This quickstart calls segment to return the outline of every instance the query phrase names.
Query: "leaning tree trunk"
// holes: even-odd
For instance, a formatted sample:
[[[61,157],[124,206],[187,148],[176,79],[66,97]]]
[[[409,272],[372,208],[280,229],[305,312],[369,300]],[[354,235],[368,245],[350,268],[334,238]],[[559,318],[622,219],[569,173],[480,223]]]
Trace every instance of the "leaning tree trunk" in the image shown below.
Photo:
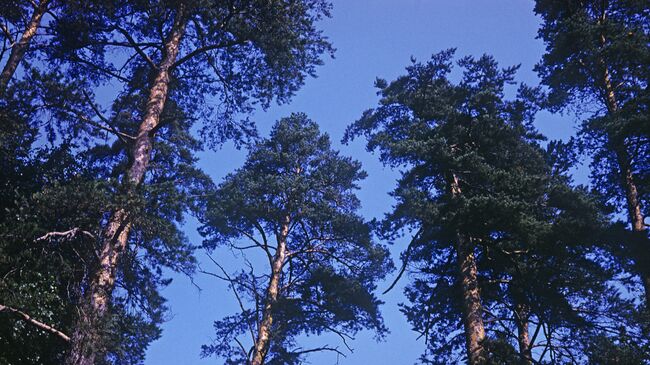
[[[650,249],[646,233],[646,228],[637,186],[631,163],[631,158],[626,147],[624,136],[608,135],[609,143],[609,148],[615,153],[619,171],[621,184],[625,193],[627,213],[634,235],[634,243],[633,254],[637,269],[642,281],[644,288],[646,301],[646,305],[650,307],[650,271],[648,255],[648,249]],[[602,80],[605,93],[605,99],[609,115],[614,115],[619,111],[619,107],[615,92],[612,83],[609,70],[604,60],[600,59],[600,63],[603,70],[603,78]],[[605,43],[604,37],[602,37],[600,42]]]
[[[517,328],[518,334],[518,340],[519,352],[522,359],[522,363],[528,365],[532,364],[532,355],[530,339],[529,332],[529,322],[530,312],[528,306],[521,304],[517,304],[515,307],[515,320]]]
[[[482,313],[482,308],[478,278],[478,271],[474,254],[474,248],[470,239],[458,232],[456,249],[459,280],[463,297],[462,302],[464,314],[464,325],[466,341],[466,348],[469,365],[484,365],[487,359],[483,342],[485,338],[485,332]],[[458,198],[461,193],[458,177],[454,174],[451,179],[451,192],[454,199]]]
[[[0,76],[0,96],[4,95],[9,82],[13,76],[16,70],[29,46],[31,39],[35,36],[43,16],[47,10],[47,7],[50,0],[41,0],[34,9],[32,16],[21,36],[21,38],[12,46],[10,54]]]
[[[253,356],[250,365],[263,365],[270,346],[271,338],[271,331],[273,323],[273,315],[274,307],[278,299],[281,276],[287,253],[286,244],[287,237],[289,232],[290,218],[287,216],[282,224],[281,231],[278,236],[278,246],[273,258],[270,279],[266,292],[265,303],[262,315],[262,320],[258,329],[258,334],[254,346]]]
[[[126,209],[122,208],[113,212],[104,232],[101,252],[99,258],[99,266],[93,277],[89,287],[88,302],[83,310],[71,340],[71,347],[67,360],[67,365],[93,365],[96,358],[102,358],[104,351],[102,345],[101,325],[109,307],[115,282],[118,263],[122,253],[126,250],[129,233],[131,227],[129,213]],[[141,123],[131,151],[133,161],[126,173],[125,182],[127,191],[132,191],[142,183],[150,160],[154,139],[154,134],[160,122],[160,116],[164,108],[168,93],[171,69],[179,52],[180,43],[185,30],[186,18],[182,5],[176,15],[169,38],[165,44],[165,51],[163,59],[158,66],[156,76],[151,87],[145,111],[145,115]]]

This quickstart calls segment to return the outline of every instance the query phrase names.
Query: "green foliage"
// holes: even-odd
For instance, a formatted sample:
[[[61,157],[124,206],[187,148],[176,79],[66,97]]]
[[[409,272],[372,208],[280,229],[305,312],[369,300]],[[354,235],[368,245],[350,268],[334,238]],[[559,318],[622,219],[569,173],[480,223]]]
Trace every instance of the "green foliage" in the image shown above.
[[[268,364],[302,364],[307,351],[296,344],[295,338],[302,334],[335,333],[344,339],[362,329],[373,329],[380,336],[386,332],[378,307],[381,303],[373,294],[376,281],[383,277],[391,267],[386,249],[372,241],[369,225],[356,213],[360,203],[355,195],[358,181],[366,176],[359,162],[343,156],[331,148],[329,136],[320,133],[317,125],[302,114],[293,114],[274,125],[271,136],[253,146],[244,166],[226,177],[209,202],[202,232],[206,237],[205,246],[209,249],[224,246],[237,250],[262,253],[269,261],[263,260],[228,280],[235,292],[251,301],[258,310],[242,308],[242,313],[215,322],[217,337],[215,343],[204,347],[204,355],[216,355],[226,358],[228,364],[245,364],[249,355],[247,349],[237,347],[235,339],[260,323],[268,279],[269,265],[278,243],[274,241],[287,218],[291,221],[287,241],[287,256],[282,268],[279,298],[273,310],[274,318]]]
[[[643,215],[648,216],[650,160],[648,125],[648,115],[650,96],[647,86],[650,78],[650,31],[648,27],[650,16],[646,2],[633,0],[584,1],[537,0],[535,11],[543,20],[538,36],[546,43],[546,52],[537,68],[543,83],[550,88],[549,107],[555,110],[571,107],[576,108],[584,119],[579,133],[581,145],[592,154],[593,160],[591,168],[593,184],[604,197],[624,211],[625,203],[625,188],[620,175],[621,166],[616,154],[617,148],[629,155],[631,167],[637,185]],[[615,109],[608,95],[605,77],[609,77]]]
[[[286,102],[322,62],[320,56],[333,50],[315,24],[331,10],[328,1],[290,1],[275,2],[253,1],[230,3],[207,1],[109,2],[80,1],[52,2],[42,28],[49,43],[36,46],[38,62],[21,62],[24,70],[16,77],[2,102],[1,167],[8,172],[2,176],[2,248],[2,304],[21,308],[72,336],[74,319],[84,310],[89,284],[98,269],[97,252],[101,249],[102,233],[112,211],[126,208],[132,229],[127,249],[121,256],[109,315],[99,330],[105,339],[95,350],[108,353],[105,362],[119,364],[142,363],[146,346],[160,335],[160,326],[167,308],[158,290],[171,282],[163,274],[165,268],[191,275],[195,269],[194,247],[180,229],[187,214],[197,214],[204,208],[203,195],[213,187],[210,178],[197,168],[195,153],[206,145],[216,145],[230,138],[240,143],[255,135],[255,128],[245,115],[258,106],[267,107],[273,101]],[[144,183],[136,189],[127,189],[122,182],[124,172],[132,162],[132,140],[142,120],[152,81],[174,18],[182,6],[186,27],[177,62],[171,70],[170,91],[156,132],[156,142]],[[28,354],[34,363],[61,362],[66,346],[2,312],[9,332],[17,330],[4,345],[33,351],[24,356],[16,350],[16,357],[8,362],[26,363]],[[0,12],[13,31],[17,31],[30,8],[28,3],[9,2]],[[119,92],[106,111],[105,93],[107,85]],[[49,236],[40,242],[34,240],[49,232],[67,232],[74,229],[74,234]],[[195,138],[196,121],[202,121],[204,140]],[[33,295],[17,295],[20,285],[28,285]],[[33,342],[44,343],[39,349],[26,345]],[[42,340],[34,341],[34,332]]]
[[[557,329],[557,333],[547,333],[547,345],[557,358],[572,355],[553,345],[555,334],[584,325],[587,320],[576,307],[587,301],[589,309],[599,312],[598,294],[610,289],[605,282],[611,275],[592,259],[597,255],[596,234],[602,229],[604,220],[597,202],[583,189],[572,188],[563,174],[572,158],[563,145],[557,142],[550,143],[548,152],[540,147],[542,138],[531,123],[542,99],[539,90],[520,85],[516,98],[509,100],[504,96],[506,85],[513,84],[516,67],[501,69],[491,57],[464,58],[457,62],[463,72],[458,84],[451,81],[453,49],[436,54],[426,63],[413,62],[406,74],[389,83],[377,82],[382,98],[378,107],[367,111],[346,131],[346,141],[360,134],[368,137],[368,150],[378,150],[383,163],[404,168],[393,195],[398,203],[384,221],[382,231],[386,237],[395,237],[405,232],[416,231],[412,242],[402,256],[409,266],[414,281],[404,290],[409,303],[401,307],[413,328],[427,338],[428,348],[421,361],[428,363],[450,363],[462,349],[462,297],[457,276],[455,243],[457,232],[467,236],[473,244],[478,264],[482,303],[486,314],[488,341],[516,341],[513,309],[517,304],[529,307],[536,322]],[[456,177],[461,192],[458,199],[452,196],[451,184]],[[615,290],[608,299],[620,301]],[[571,336],[558,339],[559,345]]]
[[[316,66],[322,64],[321,55],[333,53],[332,47],[316,25],[319,20],[330,15],[330,3],[323,0],[310,1],[300,0],[272,1],[247,0],[242,2],[199,1],[113,2],[69,2],[62,7],[60,17],[51,27],[52,45],[48,49],[48,55],[90,83],[100,84],[110,80],[122,84],[125,90],[122,98],[141,99],[135,110],[121,110],[114,106],[114,112],[140,122],[148,93],[148,87],[156,70],[151,66],[160,64],[167,35],[176,15],[187,22],[180,46],[181,51],[172,72],[170,99],[190,118],[201,120],[203,127],[201,131],[207,145],[218,145],[228,139],[245,140],[256,132],[254,124],[245,116],[257,107],[267,108],[272,101],[287,102],[310,75],[314,75]],[[182,5],[185,15],[178,13]]]

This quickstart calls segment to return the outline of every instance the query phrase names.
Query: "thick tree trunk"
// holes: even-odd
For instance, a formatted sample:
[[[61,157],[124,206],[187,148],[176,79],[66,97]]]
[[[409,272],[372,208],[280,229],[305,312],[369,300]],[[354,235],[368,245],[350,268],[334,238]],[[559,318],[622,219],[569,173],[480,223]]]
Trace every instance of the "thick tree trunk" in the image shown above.
[[[646,227],[644,220],[645,218],[642,212],[637,185],[631,164],[631,158],[626,147],[624,138],[619,136],[609,135],[609,148],[615,153],[619,170],[621,184],[625,193],[628,219],[631,225],[635,237],[633,252],[634,257],[645,291],[646,305],[650,307],[650,273],[648,253],[649,246],[647,238]],[[619,111],[619,107],[615,92],[611,80],[609,70],[605,62],[601,58],[600,63],[603,69],[603,83],[605,94],[605,100],[609,114],[615,114]],[[605,42],[604,37],[600,41]]]
[[[47,9],[48,4],[50,0],[41,0],[35,8],[31,18],[22,34],[20,39],[12,46],[10,54],[0,76],[0,96],[4,95],[9,82],[13,76],[16,70],[29,46],[31,40],[36,34],[41,22],[41,20]]]
[[[532,356],[530,340],[529,333],[529,310],[527,306],[521,304],[517,304],[515,308],[515,318],[518,334],[518,340],[519,352],[522,358],[522,363],[527,364],[532,364]]]
[[[71,347],[67,361],[67,365],[91,365],[95,363],[95,359],[103,356],[103,352],[100,328],[102,321],[108,310],[115,282],[118,263],[121,255],[126,249],[131,226],[129,214],[126,209],[117,209],[112,215],[104,232],[99,266],[90,285],[88,298],[89,302],[84,310],[71,341]],[[169,37],[165,44],[165,53],[163,59],[158,67],[156,76],[151,87],[145,113],[131,151],[133,161],[126,173],[125,182],[127,190],[132,190],[142,183],[150,160],[154,139],[154,134],[159,124],[161,115],[168,95],[171,68],[175,61],[179,52],[180,43],[185,29],[186,19],[182,5],[178,11]]]
[[[273,314],[274,306],[277,301],[279,293],[279,289],[282,272],[286,257],[286,242],[289,231],[290,219],[287,215],[278,236],[278,244],[277,249],[273,258],[270,279],[266,293],[265,303],[262,315],[262,320],[259,326],[257,338],[255,343],[251,365],[263,365],[270,346],[271,338],[271,332],[273,321]]]
[[[483,342],[485,338],[485,332],[482,313],[482,308],[478,278],[478,271],[474,254],[474,248],[470,239],[459,233],[457,235],[457,262],[459,273],[459,284],[460,282],[463,297],[464,323],[466,342],[466,348],[469,365],[481,365],[486,363],[486,356]],[[461,193],[458,177],[453,175],[450,182],[452,196],[455,198],[459,197]]]

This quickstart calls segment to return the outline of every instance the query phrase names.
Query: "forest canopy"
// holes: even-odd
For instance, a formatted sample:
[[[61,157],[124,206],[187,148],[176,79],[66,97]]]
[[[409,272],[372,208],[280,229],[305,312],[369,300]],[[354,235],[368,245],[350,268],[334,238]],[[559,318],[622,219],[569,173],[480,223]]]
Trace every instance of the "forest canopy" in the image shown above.
[[[650,7],[641,0],[571,1],[531,0],[530,17],[538,21],[536,39],[544,48],[533,68],[535,82],[522,83],[523,66],[505,64],[491,54],[467,54],[440,44],[384,78],[376,78],[374,103],[360,95],[354,119],[337,120],[338,107],[323,95],[336,89],[323,88],[317,101],[332,116],[312,118],[311,113],[294,112],[271,118],[271,109],[292,103],[334,59],[337,12],[329,0],[176,0],[132,1],[20,0],[0,3],[0,365],[58,365],[145,364],[150,346],[169,335],[165,324],[176,315],[171,286],[216,293],[217,301],[200,321],[211,328],[211,335],[194,348],[174,348],[188,358],[233,365],[266,365],[351,362],[356,348],[414,341],[423,351],[407,355],[421,364],[620,364],[650,364],[650,98]],[[548,115],[569,120],[575,133],[551,140],[543,132]],[[354,73],[372,61],[370,53],[356,51]],[[335,88],[373,88],[348,81]],[[389,193],[378,193],[377,182],[391,186]],[[240,149],[243,163],[229,154]],[[393,328],[400,319],[408,330]]]

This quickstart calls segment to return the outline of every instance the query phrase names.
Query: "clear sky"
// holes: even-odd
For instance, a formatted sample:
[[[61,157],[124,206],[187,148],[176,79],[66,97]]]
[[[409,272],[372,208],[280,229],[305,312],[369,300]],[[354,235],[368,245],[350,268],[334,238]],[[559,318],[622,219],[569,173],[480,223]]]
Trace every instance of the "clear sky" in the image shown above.
[[[325,59],[325,65],[318,69],[318,78],[310,79],[289,105],[273,107],[266,112],[259,112],[254,116],[262,135],[266,135],[273,122],[293,112],[305,112],[331,136],[334,143],[343,153],[361,161],[369,175],[358,194],[363,204],[362,213],[366,218],[380,217],[392,208],[393,200],[386,194],[393,188],[398,172],[382,167],[375,156],[365,151],[363,140],[342,147],[339,142],[347,125],[356,120],[364,110],[376,106],[378,98],[372,84],[377,76],[390,81],[403,73],[411,57],[424,61],[433,53],[452,47],[457,48],[457,56],[492,54],[502,66],[521,64],[518,80],[533,85],[539,82],[532,68],[544,52],[544,45],[535,37],[540,20],[534,16],[532,0],[334,0],[333,17],[322,22],[322,27],[337,49],[335,59]],[[235,299],[224,284],[209,277],[198,275],[194,280],[199,289],[186,277],[176,275],[174,282],[162,292],[169,300],[172,315],[164,325],[162,338],[152,344],[147,354],[146,365],[197,364],[221,364],[224,360],[215,358],[200,359],[200,346],[210,342],[214,335],[211,322],[237,310]],[[361,333],[351,342],[354,352],[339,360],[332,353],[310,356],[311,364],[375,364],[413,364],[423,351],[424,343],[412,330],[397,306],[403,299],[401,288],[409,278],[405,277],[393,291],[382,297],[385,322],[391,332],[383,342],[377,343],[371,333]],[[243,164],[245,153],[226,146],[218,151],[207,151],[201,154],[200,166],[218,182],[223,176]],[[551,139],[564,139],[574,133],[573,118],[541,113],[538,117],[537,127]],[[230,269],[236,270],[238,262],[225,252],[218,252],[216,258]],[[193,243],[199,244],[201,239],[197,233],[195,221],[186,223],[186,233]],[[391,248],[395,260],[404,248],[405,242],[396,242]],[[394,277],[392,272],[386,282],[379,284],[379,292],[383,291]],[[200,256],[201,265],[207,270],[216,269]],[[335,338],[326,337],[327,344],[339,345]],[[316,343],[318,339],[309,338],[305,342]]]

